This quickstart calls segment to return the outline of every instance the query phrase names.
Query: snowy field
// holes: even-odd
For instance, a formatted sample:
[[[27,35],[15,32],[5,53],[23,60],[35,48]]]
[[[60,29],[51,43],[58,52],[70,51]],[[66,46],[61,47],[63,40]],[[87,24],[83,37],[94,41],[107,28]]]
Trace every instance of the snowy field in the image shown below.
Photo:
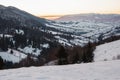
[[[11,49],[7,49],[9,50],[5,52],[0,52],[0,58],[1,56],[4,61],[9,61],[13,63],[18,63],[23,59],[27,57],[27,55],[23,53],[16,50],[12,50],[14,52],[12,53],[11,53]],[[0,78],[0,80],[1,80],[1,79]]]
[[[2,70],[0,72],[0,80],[120,80],[120,60],[113,60],[115,61],[110,61],[98,62],[82,64],[69,65],[63,66],[50,66],[38,67],[22,68],[18,69]]]
[[[109,42],[111,43],[106,43],[96,47],[96,50],[94,52],[94,59],[95,63],[97,61],[109,61],[107,60],[111,61],[109,60],[115,60],[120,59],[120,40],[116,40],[118,41]]]

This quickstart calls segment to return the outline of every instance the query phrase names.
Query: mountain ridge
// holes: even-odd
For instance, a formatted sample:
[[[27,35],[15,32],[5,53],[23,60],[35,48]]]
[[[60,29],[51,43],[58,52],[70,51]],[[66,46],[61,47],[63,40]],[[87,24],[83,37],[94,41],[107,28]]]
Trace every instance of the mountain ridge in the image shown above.
[[[84,14],[80,14],[66,15],[59,18],[55,19],[55,21],[75,21],[88,20],[86,19],[91,20],[98,20],[103,19],[104,21],[105,18],[109,18],[107,19],[106,20],[106,21],[110,19],[119,18],[120,20],[120,14],[106,14],[92,13],[88,13]]]
[[[10,6],[6,7],[1,5],[2,8],[0,8],[0,14],[1,16],[0,17],[4,19],[9,19],[10,18],[15,19],[21,23],[21,25],[26,25],[24,26],[28,25],[26,26],[32,26],[33,28],[34,24],[40,24],[38,25],[35,26],[39,26],[41,24],[42,26],[43,24],[42,23],[46,22],[46,20],[42,18],[37,17],[25,11],[19,9],[12,6]],[[30,23],[32,24],[27,24]],[[26,23],[24,22],[28,22]],[[45,26],[45,25],[44,24],[44,26]]]

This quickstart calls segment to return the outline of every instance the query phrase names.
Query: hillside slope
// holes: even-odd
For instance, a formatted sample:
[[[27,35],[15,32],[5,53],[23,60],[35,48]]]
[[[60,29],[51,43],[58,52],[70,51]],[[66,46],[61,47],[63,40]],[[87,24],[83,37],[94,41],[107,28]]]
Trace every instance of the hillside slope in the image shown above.
[[[118,41],[109,42],[111,43],[106,43],[96,47],[96,51],[95,49],[94,53],[95,57],[94,55],[94,61],[102,61],[113,60],[120,59],[120,50],[119,52],[120,48],[120,40],[116,40]]]
[[[43,23],[47,21],[46,20],[42,18],[39,18],[31,14],[19,9],[12,6],[8,6],[8,7],[1,5],[0,6],[0,18],[2,18],[4,20],[11,20],[15,22],[19,23],[19,26],[25,26],[34,27],[32,26],[36,27],[40,26],[38,27],[43,27],[44,26]]]

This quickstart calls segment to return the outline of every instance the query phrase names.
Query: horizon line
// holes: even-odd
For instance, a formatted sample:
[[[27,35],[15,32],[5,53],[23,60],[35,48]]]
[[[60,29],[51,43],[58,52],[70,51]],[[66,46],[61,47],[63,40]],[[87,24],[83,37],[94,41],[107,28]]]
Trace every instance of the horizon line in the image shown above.
[[[80,15],[85,14],[99,14],[103,15],[101,14],[106,15],[104,14],[108,15],[111,14],[112,15],[113,14],[120,15],[120,13],[79,13],[77,14],[61,14],[55,15],[57,14],[53,15],[55,14],[51,15],[52,14],[48,15],[37,15],[35,16],[39,17],[52,20],[59,18],[63,16],[72,15],[78,15],[82,14]]]

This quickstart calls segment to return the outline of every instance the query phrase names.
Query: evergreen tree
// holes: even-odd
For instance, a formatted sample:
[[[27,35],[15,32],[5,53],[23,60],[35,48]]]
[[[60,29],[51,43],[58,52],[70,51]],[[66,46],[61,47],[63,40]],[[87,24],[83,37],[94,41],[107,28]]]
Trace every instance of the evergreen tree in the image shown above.
[[[2,69],[4,65],[3,59],[0,57],[0,69]]]
[[[68,60],[67,59],[68,55],[65,51],[64,47],[62,46],[61,45],[57,55],[58,59],[58,63],[59,65],[63,65],[68,64]]]
[[[90,42],[89,42],[87,46],[86,47],[86,51],[83,55],[83,62],[86,62],[84,63],[88,62],[92,62],[94,57],[94,56],[93,52],[95,48],[94,49],[94,45],[93,47]]]
[[[79,58],[79,54],[77,52],[73,58],[72,64],[73,63],[74,64],[75,63],[79,63],[80,59]]]
[[[0,41],[0,46],[3,51],[7,51],[8,49],[8,45],[5,37],[3,33],[3,36]]]
[[[33,58],[32,59],[31,54],[28,54],[25,62],[25,66],[28,67],[29,67],[35,64],[35,62]]]
[[[13,50],[11,50],[10,53],[13,54]]]

